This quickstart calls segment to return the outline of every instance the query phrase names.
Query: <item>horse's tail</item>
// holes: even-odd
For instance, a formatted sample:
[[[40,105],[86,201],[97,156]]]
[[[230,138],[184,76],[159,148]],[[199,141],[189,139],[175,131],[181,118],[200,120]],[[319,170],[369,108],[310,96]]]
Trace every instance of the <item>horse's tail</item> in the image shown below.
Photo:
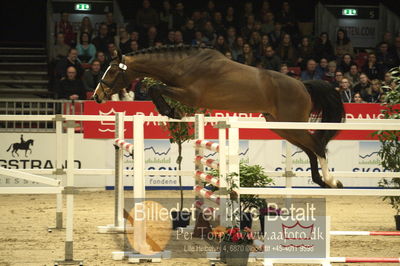
[[[9,152],[10,150],[13,145],[12,143],[7,150],[6,152]]]
[[[309,81],[305,81],[304,83],[311,97],[313,104],[313,112],[318,113],[322,113],[322,122],[335,122],[339,123],[344,121],[345,113],[344,107],[339,93],[340,92],[336,91],[332,85],[325,81],[319,80],[313,80]],[[321,143],[325,147],[330,140],[338,133],[338,130],[317,130],[314,135]]]

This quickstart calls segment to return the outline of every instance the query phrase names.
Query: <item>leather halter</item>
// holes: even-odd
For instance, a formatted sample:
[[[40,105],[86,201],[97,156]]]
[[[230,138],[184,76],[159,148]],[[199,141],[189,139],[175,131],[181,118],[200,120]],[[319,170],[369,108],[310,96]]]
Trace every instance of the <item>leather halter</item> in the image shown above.
[[[129,82],[127,77],[126,74],[127,67],[125,64],[125,56],[123,55],[122,54],[121,63],[112,63],[111,62],[110,67],[118,65],[118,70],[119,70],[116,76],[112,82],[110,83],[102,79],[100,81],[100,86],[102,89],[107,98],[110,98],[112,94],[113,89],[119,77],[121,76],[126,87],[130,86],[129,85]],[[103,84],[107,86],[109,88],[108,92],[104,89]],[[111,59],[114,61],[117,58],[115,57]]]

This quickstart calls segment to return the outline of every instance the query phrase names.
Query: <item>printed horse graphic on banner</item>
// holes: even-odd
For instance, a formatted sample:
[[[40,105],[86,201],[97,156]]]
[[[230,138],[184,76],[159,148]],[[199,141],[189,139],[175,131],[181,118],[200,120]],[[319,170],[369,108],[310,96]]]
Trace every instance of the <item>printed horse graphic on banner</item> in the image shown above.
[[[7,150],[8,153],[12,147],[13,148],[11,152],[12,156],[15,157],[14,154],[15,153],[19,158],[19,154],[16,152],[19,150],[25,150],[25,157],[27,157],[27,150],[28,152],[29,150],[31,155],[32,151],[30,147],[32,145],[33,147],[34,141],[33,139],[30,139],[21,143],[15,143],[11,144]]]

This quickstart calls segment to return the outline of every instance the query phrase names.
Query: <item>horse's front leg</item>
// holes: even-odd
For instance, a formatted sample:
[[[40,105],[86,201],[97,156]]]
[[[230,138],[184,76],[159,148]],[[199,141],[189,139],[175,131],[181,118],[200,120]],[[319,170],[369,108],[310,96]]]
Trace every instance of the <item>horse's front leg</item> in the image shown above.
[[[164,90],[169,87],[162,85],[153,85],[148,89],[148,93],[156,107],[159,113],[163,115],[170,117],[168,118],[180,119],[182,118],[181,114],[176,110],[169,105],[163,97],[162,95]]]

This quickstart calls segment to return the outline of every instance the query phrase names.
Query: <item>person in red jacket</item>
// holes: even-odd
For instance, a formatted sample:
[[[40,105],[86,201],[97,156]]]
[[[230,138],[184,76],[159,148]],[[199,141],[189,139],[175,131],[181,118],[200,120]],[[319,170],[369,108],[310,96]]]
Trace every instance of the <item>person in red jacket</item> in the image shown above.
[[[64,42],[68,45],[72,47],[74,47],[76,42],[76,36],[72,25],[69,21],[69,14],[63,11],[60,15],[60,21],[55,24],[55,34],[62,33],[64,34]]]

